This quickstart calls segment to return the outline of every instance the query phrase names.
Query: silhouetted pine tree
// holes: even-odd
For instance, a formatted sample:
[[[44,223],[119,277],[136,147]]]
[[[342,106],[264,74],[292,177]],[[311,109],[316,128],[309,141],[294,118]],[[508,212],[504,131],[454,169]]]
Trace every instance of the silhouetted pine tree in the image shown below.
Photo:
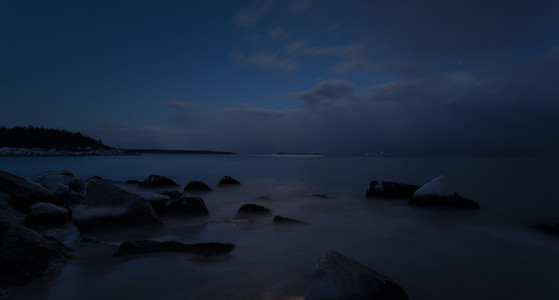
[[[0,127],[0,147],[15,147],[30,148],[53,149],[71,151],[75,151],[82,150],[89,147],[93,150],[104,149],[112,149],[108,146],[103,144],[101,140],[96,140],[92,138],[85,136],[80,132],[71,132],[63,129],[41,128],[30,125],[26,127],[19,126],[11,128],[4,126]]]

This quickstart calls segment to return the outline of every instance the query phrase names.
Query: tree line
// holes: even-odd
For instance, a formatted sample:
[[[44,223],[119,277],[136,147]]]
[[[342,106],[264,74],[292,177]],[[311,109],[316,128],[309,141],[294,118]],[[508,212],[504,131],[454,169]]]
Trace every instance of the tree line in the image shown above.
[[[105,149],[110,149],[112,148],[104,144],[100,140],[96,140],[90,137],[84,135],[80,132],[72,132],[65,130],[30,126],[24,127],[18,126],[11,128],[4,126],[0,127],[0,147],[14,147],[29,148],[52,149],[71,151],[76,151],[88,149],[94,150]]]

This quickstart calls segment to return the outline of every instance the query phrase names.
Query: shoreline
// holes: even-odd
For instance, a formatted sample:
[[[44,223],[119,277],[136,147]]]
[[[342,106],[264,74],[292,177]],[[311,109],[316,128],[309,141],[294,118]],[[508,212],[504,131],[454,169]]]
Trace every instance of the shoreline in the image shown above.
[[[135,156],[145,154],[209,154],[232,155],[237,154],[234,152],[226,152],[203,150],[173,150],[151,149],[100,149],[94,150],[72,151],[53,149],[29,148],[3,147],[5,148],[0,148],[0,156],[53,156],[131,156]]]

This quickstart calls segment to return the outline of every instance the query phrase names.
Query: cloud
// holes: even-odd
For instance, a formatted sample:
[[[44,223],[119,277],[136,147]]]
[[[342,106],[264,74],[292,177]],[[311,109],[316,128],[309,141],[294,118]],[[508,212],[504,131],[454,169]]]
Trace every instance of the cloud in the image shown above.
[[[197,109],[197,106],[185,102],[177,101],[170,101],[166,103],[166,106],[178,109],[185,110],[192,110]]]
[[[308,10],[312,3],[312,0],[293,0],[289,6],[289,9],[291,13],[296,14],[302,13]]]
[[[235,17],[235,22],[236,20],[237,25],[244,26],[249,26],[254,24],[260,19],[262,15],[271,9],[275,2],[275,0],[256,0],[252,5],[251,9],[242,9],[238,11]]]
[[[227,115],[242,116],[270,117],[279,117],[286,116],[288,112],[280,110],[273,110],[245,105],[240,105],[236,107],[224,108],[218,111],[219,113]]]
[[[329,72],[342,74],[347,73],[362,73],[374,70],[378,68],[378,67],[362,59],[358,60],[347,60],[333,66],[329,69]]]
[[[235,52],[231,55],[238,63],[251,65],[266,69],[279,70],[287,72],[291,72],[297,68],[297,64],[294,62],[284,58],[280,58],[278,54],[264,52],[260,52],[255,54],[251,56],[246,57],[243,53],[239,52]]]
[[[308,105],[315,108],[317,107],[330,105],[352,94],[354,87],[352,83],[342,80],[333,80],[329,81],[326,81],[319,84],[308,90],[298,93],[293,94],[296,96],[302,101]]]
[[[283,28],[281,27],[275,27],[275,28],[271,30],[268,34],[268,37],[271,39],[276,39],[285,38],[289,36],[289,34],[285,32]]]

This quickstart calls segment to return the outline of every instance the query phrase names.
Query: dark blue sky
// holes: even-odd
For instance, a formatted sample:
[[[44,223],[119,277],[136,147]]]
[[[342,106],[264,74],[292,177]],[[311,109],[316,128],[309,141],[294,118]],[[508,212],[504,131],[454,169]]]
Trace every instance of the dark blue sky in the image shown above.
[[[0,9],[0,123],[7,126],[30,125],[80,130],[114,147],[225,150],[244,153],[285,152],[360,153],[382,151],[392,153],[446,155],[559,155],[559,1],[402,1],[253,0],[249,1],[1,1]]]

